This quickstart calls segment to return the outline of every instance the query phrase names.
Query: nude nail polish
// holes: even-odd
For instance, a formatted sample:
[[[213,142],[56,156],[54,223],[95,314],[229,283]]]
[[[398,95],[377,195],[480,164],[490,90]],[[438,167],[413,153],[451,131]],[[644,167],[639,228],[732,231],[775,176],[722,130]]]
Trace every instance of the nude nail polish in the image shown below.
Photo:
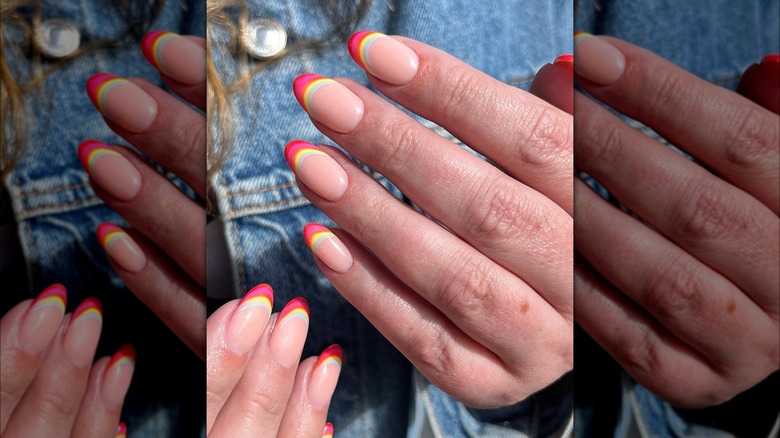
[[[102,315],[102,307],[99,301],[95,298],[89,298],[82,302],[73,313],[63,340],[63,348],[66,354],[72,363],[78,367],[86,367],[92,363],[101,332],[103,318]]]
[[[137,169],[123,156],[111,147],[95,140],[86,140],[79,145],[78,154],[81,164],[97,184],[112,196],[123,201],[130,201],[136,196],[141,186],[141,176]]]
[[[144,267],[147,261],[145,255],[141,249],[124,230],[113,224],[107,223],[101,223],[97,229],[97,236],[101,245],[110,257],[125,270],[134,273],[140,272]]]
[[[136,358],[134,348],[129,344],[122,347],[112,356],[106,369],[101,388],[101,396],[104,403],[110,409],[117,410],[121,408],[126,394],[129,388],[134,370]]]
[[[64,315],[67,301],[66,290],[62,284],[53,284],[42,291],[33,302],[26,314],[20,326],[19,339],[20,346],[28,353],[32,355],[38,354],[45,350],[59,329]]]
[[[245,354],[251,351],[263,332],[271,313],[273,304],[273,290],[267,283],[256,286],[247,293],[233,312],[227,325],[225,339],[229,348],[237,354]]]
[[[121,422],[117,427],[114,438],[126,438],[127,434],[127,427],[125,423]]]
[[[304,184],[318,195],[331,202],[336,202],[343,196],[348,184],[347,173],[336,161],[318,147],[301,140],[294,140],[286,145],[284,153],[288,164],[295,174]]]
[[[621,51],[603,39],[584,32],[575,32],[574,37],[574,58],[575,72],[586,79],[601,85],[608,85],[617,81],[622,75],[625,69],[625,58]]]
[[[318,223],[310,223],[305,226],[303,231],[304,239],[314,254],[330,268],[339,273],[345,273],[350,269],[353,263],[352,255],[348,249],[329,229]]]
[[[142,40],[141,45],[143,56],[160,72],[174,80],[183,84],[192,85],[204,82],[206,78],[206,52],[204,47],[173,32],[158,30],[147,33]]]
[[[332,423],[328,422],[323,429],[322,438],[333,438],[334,429]]]
[[[335,131],[343,133],[349,133],[357,127],[364,113],[364,105],[361,99],[344,86],[330,78],[314,74],[304,74],[297,77],[293,84],[293,91],[299,103],[311,117]]]
[[[98,73],[89,78],[86,86],[88,95],[94,105],[106,119],[110,120],[126,130],[135,133],[141,133],[150,127],[157,114],[157,103],[153,98],[139,87],[126,79],[105,73]]]
[[[311,376],[308,385],[308,394],[310,402],[314,407],[323,410],[327,409],[334,391],[336,387],[342,367],[343,359],[342,350],[339,345],[335,344],[326,348],[319,356],[312,370]]]
[[[370,31],[361,31],[352,35],[348,42],[349,53],[358,65],[372,75],[388,83],[395,85],[402,85],[411,81],[419,69],[419,58],[413,50],[401,42],[381,33]]]
[[[298,363],[300,359],[307,334],[309,323],[309,309],[307,301],[303,298],[299,297],[292,300],[286,305],[280,313],[273,328],[269,342],[269,348],[274,359],[282,366],[286,368],[290,368]]]

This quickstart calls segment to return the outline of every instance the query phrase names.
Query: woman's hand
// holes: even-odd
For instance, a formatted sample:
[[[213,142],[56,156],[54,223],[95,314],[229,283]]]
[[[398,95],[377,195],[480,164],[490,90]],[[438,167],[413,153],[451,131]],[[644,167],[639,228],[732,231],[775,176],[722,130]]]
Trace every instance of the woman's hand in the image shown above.
[[[431,216],[427,218],[390,194],[373,178],[338,150],[295,141],[285,151],[305,196],[345,229],[331,231],[312,223],[303,231],[326,277],[358,309],[433,383],[470,406],[491,407],[512,404],[551,383],[572,368],[572,116],[528,93],[495,80],[436,49],[413,40],[360,31],[349,41],[350,51],[380,92],[408,109],[436,123],[500,166],[503,171],[435,133],[365,87],[345,79],[332,80],[315,75],[301,75],[294,83],[295,95],[319,129],[363,163],[390,179],[412,201]]]
[[[577,71],[583,87],[593,96],[618,111],[649,126],[669,142],[696,158],[693,162],[628,125],[600,105],[579,93],[575,97],[576,163],[579,168],[594,178],[633,214],[635,218],[609,204],[578,179],[575,186],[575,245],[578,255],[575,271],[577,321],[640,383],[677,406],[696,407],[719,404],[755,384],[780,367],[780,280],[779,276],[780,140],[777,115],[736,94],[705,82],[645,50],[616,39],[579,34],[575,39]],[[777,96],[778,77],[772,78]]]
[[[94,190],[103,201],[126,219],[135,228],[123,230],[111,224],[103,224],[98,230],[98,237],[108,254],[115,270],[129,288],[148,306],[199,356],[205,358],[205,210],[202,202],[192,200],[136,152],[126,147],[105,145],[96,141],[85,141],[79,148],[80,159],[90,175]],[[124,79],[105,74],[91,76],[87,85],[88,94],[111,128],[148,157],[182,179],[202,201],[205,197],[205,149],[206,145],[205,118],[202,114],[156,86],[140,79]],[[164,81],[174,92],[201,110],[205,109],[205,43],[203,39],[156,31],[148,34],[142,42],[142,50],[149,61],[160,71]]]
[[[106,356],[92,363],[102,325],[102,309],[97,299],[91,298],[80,304],[72,314],[65,314],[66,292],[62,285],[56,284],[47,288],[34,300],[26,300],[13,307],[0,321],[0,434],[5,437],[47,436],[112,436],[117,431],[122,406],[133,372],[135,359],[132,347],[128,345],[120,348],[112,358]]]
[[[298,297],[289,302],[280,313],[271,314],[273,303],[273,293],[270,286],[262,284],[249,291],[242,300],[233,300],[222,306],[209,317],[207,324],[207,429],[209,436],[243,437],[247,436],[306,437],[318,438],[332,435],[332,425],[326,423],[327,410],[341,370],[342,356],[341,348],[336,344],[326,348],[319,357],[311,357],[299,363],[309,326],[309,309],[306,300]]]

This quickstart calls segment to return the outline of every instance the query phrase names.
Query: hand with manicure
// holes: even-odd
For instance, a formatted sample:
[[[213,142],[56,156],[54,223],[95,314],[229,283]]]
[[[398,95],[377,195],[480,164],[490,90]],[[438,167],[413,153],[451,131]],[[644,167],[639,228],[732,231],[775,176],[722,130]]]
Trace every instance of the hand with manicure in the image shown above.
[[[252,289],[240,300],[236,299],[225,304],[210,316],[207,323],[207,434],[213,437],[267,436],[272,437],[332,437],[333,427],[326,419],[331,398],[341,371],[342,351],[338,345],[330,345],[318,356],[300,360],[309,327],[309,306],[304,298],[296,298],[286,304],[281,312],[272,314],[273,292],[270,286],[262,284]]]
[[[370,320],[431,382],[463,402],[474,407],[496,407],[515,403],[550,384],[572,368],[572,125],[570,92],[572,77],[571,56],[563,56],[540,71],[531,90],[541,98],[490,78],[449,55],[417,41],[365,31],[354,34],[347,45],[352,57],[368,74],[370,82],[386,97],[439,125],[502,168],[477,157],[420,124],[375,93],[352,81],[304,73],[293,82],[294,95],[318,129],[363,163],[390,179],[408,198],[431,216],[423,216],[386,191],[378,182],[337,149],[293,140],[284,151],[304,195],[344,229],[330,230],[319,224],[307,224],[303,236],[317,257],[318,266],[339,292]]]
[[[92,363],[101,330],[103,318],[100,302],[93,298],[85,300],[71,313],[65,313],[67,297],[65,288],[58,283],[43,290],[36,299],[23,301],[11,309],[0,321],[0,420],[0,434],[4,437],[57,436],[117,436],[127,427],[119,422],[121,410],[134,370],[135,357],[133,347],[125,344],[111,357],[103,357]]]
[[[205,358],[205,209],[202,201],[191,199],[140,155],[128,147],[107,145],[95,140],[86,140],[80,146],[78,152],[81,162],[90,175],[92,186],[99,197],[128,221],[134,228],[126,230],[106,222],[97,229],[98,239],[108,255],[114,269],[132,292],[148,306],[200,357]],[[87,94],[112,129],[149,158],[176,175],[193,190],[201,200],[205,198],[206,177],[205,158],[206,136],[204,115],[153,84],[140,79],[127,79],[100,72],[87,80]],[[181,36],[170,32],[152,31],[143,38],[141,46],[144,56],[160,73],[165,83],[179,96],[201,110],[206,108],[206,60],[205,41],[201,38]]]
[[[591,176],[635,216],[629,215],[604,200],[577,178],[575,186],[575,273],[577,321],[638,382],[676,406],[701,407],[723,403],[780,368],[780,218],[780,121],[777,114],[780,91],[780,63],[776,54],[749,68],[738,89],[745,97],[702,80],[646,50],[615,38],[575,34],[576,70],[582,87],[598,100],[655,130],[659,135],[696,159],[691,161],[630,126],[597,103],[578,92],[575,97],[576,161],[579,168]]]

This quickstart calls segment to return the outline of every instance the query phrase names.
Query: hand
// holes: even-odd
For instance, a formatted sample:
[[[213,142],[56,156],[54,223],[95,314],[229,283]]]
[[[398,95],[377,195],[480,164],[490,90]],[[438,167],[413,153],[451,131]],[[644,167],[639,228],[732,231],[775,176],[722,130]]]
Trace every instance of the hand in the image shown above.
[[[577,70],[583,87],[596,98],[620,112],[643,123],[697,160],[691,161],[631,127],[581,93],[575,96],[576,161],[579,168],[593,177],[637,218],[611,206],[578,179],[575,184],[575,248],[581,257],[576,260],[575,276],[577,320],[637,381],[670,402],[683,407],[700,407],[722,403],[758,382],[780,367],[780,315],[779,236],[780,182],[778,116],[740,96],[699,79],[647,51],[617,39],[582,35],[575,37]]]
[[[341,370],[342,355],[339,345],[327,347],[319,357],[311,357],[299,363],[308,329],[309,309],[305,298],[296,298],[289,302],[280,313],[271,314],[273,303],[273,293],[270,286],[262,284],[249,291],[242,300],[233,300],[222,306],[209,317],[207,324],[207,432],[209,436],[318,437],[326,436],[327,430],[332,434],[332,425],[325,423],[328,407]]]
[[[0,385],[2,389],[0,400],[0,434],[5,437],[30,436],[111,436],[117,430],[122,406],[133,372],[135,359],[132,347],[128,345],[120,348],[112,358],[104,357],[92,363],[102,324],[102,310],[99,302],[93,298],[87,299],[71,314],[65,314],[66,292],[62,285],[56,284],[47,288],[34,300],[25,300],[14,307],[0,319]]]
[[[385,96],[439,125],[502,167],[504,172],[420,124],[382,98],[350,80],[301,75],[294,83],[296,97],[312,118],[317,128],[361,161],[388,178],[434,220],[420,214],[387,192],[377,181],[335,148],[292,141],[286,149],[287,159],[299,179],[300,190],[314,204],[345,229],[332,231],[313,223],[303,233],[318,258],[317,263],[331,283],[387,337],[430,381],[470,406],[491,407],[512,404],[551,383],[572,368],[572,116],[529,94],[497,81],[434,48],[412,40],[362,32],[352,37],[349,47],[358,64],[369,70],[369,79]],[[370,45],[360,43],[375,38]]]
[[[111,224],[103,224],[98,230],[98,238],[108,253],[112,266],[128,287],[148,306],[200,357],[205,358],[205,211],[203,203],[190,198],[134,151],[126,147],[110,146],[94,141],[85,141],[79,148],[80,159],[90,175],[93,188],[100,198],[133,225],[134,229],[124,230]],[[88,94],[111,128],[148,157],[182,179],[200,199],[205,199],[205,119],[203,115],[154,85],[140,79],[124,79],[105,74],[91,76],[87,85]],[[155,31],[143,39],[142,49],[152,64],[160,70],[164,81],[174,92],[200,109],[205,109],[205,42],[202,38],[186,37]]]

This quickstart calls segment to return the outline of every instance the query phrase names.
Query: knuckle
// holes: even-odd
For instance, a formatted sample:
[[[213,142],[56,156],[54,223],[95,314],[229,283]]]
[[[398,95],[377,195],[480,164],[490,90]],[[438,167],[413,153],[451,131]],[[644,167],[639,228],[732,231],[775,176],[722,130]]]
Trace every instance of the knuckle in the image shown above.
[[[387,120],[382,124],[378,137],[388,139],[381,147],[375,148],[377,164],[377,170],[384,172],[388,170],[399,169],[405,169],[412,154],[411,153],[422,140],[418,126],[401,117],[395,117]]]
[[[552,109],[539,106],[527,110],[523,117],[519,117],[519,126],[514,132],[511,144],[515,145],[514,160],[524,167],[532,169],[537,172],[551,172],[556,170],[562,165],[571,161],[572,153],[572,124],[568,122],[564,123],[558,115],[553,113]]]
[[[448,71],[442,73],[442,78],[434,100],[438,105],[440,113],[445,117],[464,111],[464,110],[481,112],[481,108],[474,108],[474,105],[479,105],[479,102],[494,102],[492,93],[484,84],[477,75],[465,68],[453,68]],[[473,96],[482,96],[482,99],[473,99]]]
[[[689,94],[690,86],[688,79],[684,76],[679,74],[675,69],[658,69],[655,77],[654,86],[652,92],[647,94],[648,98],[648,114],[662,114],[668,111],[669,107],[679,108],[686,100],[679,97],[684,96]]]
[[[613,163],[619,159],[620,153],[626,143],[625,132],[621,125],[606,117],[589,117],[588,123],[581,131],[586,133],[582,136],[576,134],[575,139],[574,155],[576,164],[589,172],[596,173],[601,169],[609,170],[613,167]],[[580,132],[576,126],[575,131]]]
[[[753,228],[750,218],[746,215],[735,213],[741,210],[736,199],[714,183],[714,179],[707,177],[698,181],[691,182],[681,191],[681,195],[672,210],[673,217],[671,231],[677,238],[689,241],[703,239],[714,239],[731,235],[742,235],[747,230]]]
[[[187,120],[176,124],[176,135],[173,139],[175,143],[170,149],[176,152],[174,158],[180,165],[198,163],[203,160],[206,143],[206,135],[205,126],[194,121]],[[191,166],[184,166],[187,168],[193,167]]]
[[[532,234],[545,226],[538,213],[537,209],[526,196],[502,178],[499,177],[481,184],[480,189],[474,191],[474,197],[465,210],[467,227],[476,238],[491,240],[506,238],[512,236]]]
[[[619,359],[626,370],[630,371],[632,375],[637,377],[638,380],[642,380],[642,377],[651,379],[658,378],[660,381],[665,372],[665,363],[659,350],[659,341],[650,328],[642,328],[643,331],[639,337],[632,337],[628,332],[623,336],[618,335],[618,339],[614,346],[614,356]]]
[[[687,320],[698,311],[706,306],[707,298],[702,279],[696,267],[692,263],[676,256],[674,261],[667,257],[662,265],[652,271],[659,275],[651,275],[649,283],[645,287],[643,292],[644,300],[647,304],[647,308],[661,321],[674,322],[683,322]]]
[[[78,404],[72,400],[72,396],[65,391],[57,388],[55,385],[40,393],[38,393],[35,398],[36,411],[39,415],[47,417],[58,422],[62,419],[74,416],[77,412]]]
[[[728,131],[733,134],[726,139],[724,158],[728,164],[742,168],[752,169],[767,164],[770,157],[777,157],[780,147],[780,141],[777,124],[768,122],[762,110],[751,106],[740,111],[734,118],[734,129]]]
[[[432,327],[428,330],[418,330],[416,329],[410,332],[415,334],[409,345],[409,354],[419,369],[424,370],[425,375],[437,376],[441,378],[455,379],[460,367],[450,344],[442,328],[437,329]]]
[[[498,280],[498,273],[493,265],[473,257],[454,257],[452,262],[447,269],[444,269],[438,283],[438,301],[460,318],[466,321],[482,318],[487,314],[497,310],[495,297]]]

